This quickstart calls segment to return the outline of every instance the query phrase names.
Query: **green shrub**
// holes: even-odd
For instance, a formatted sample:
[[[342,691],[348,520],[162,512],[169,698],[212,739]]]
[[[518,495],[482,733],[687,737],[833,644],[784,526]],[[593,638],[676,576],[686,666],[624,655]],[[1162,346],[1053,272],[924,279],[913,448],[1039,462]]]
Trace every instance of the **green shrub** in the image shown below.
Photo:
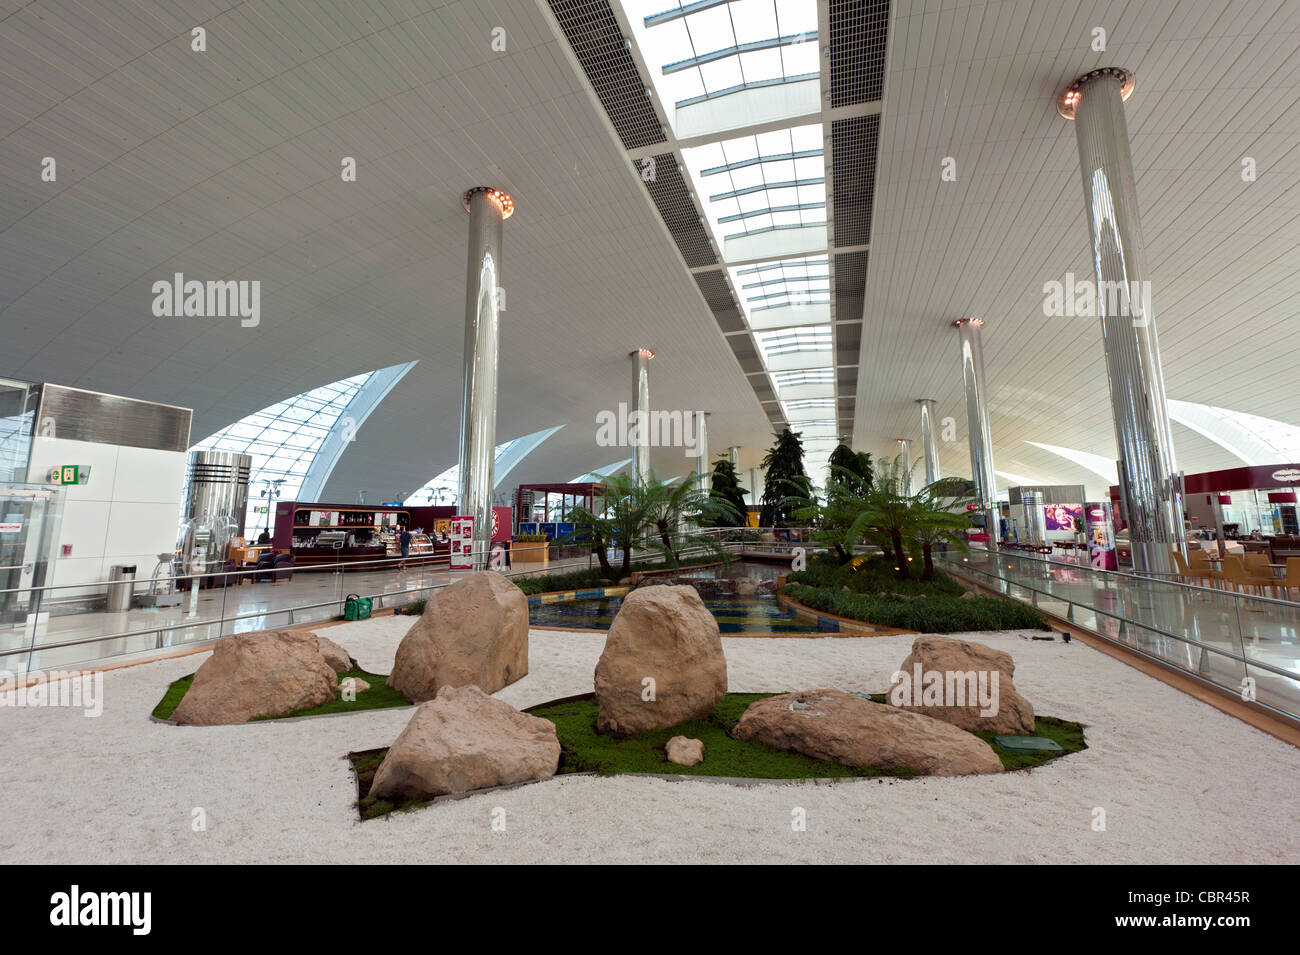
[[[928,596],[942,594],[960,597],[965,591],[959,582],[937,570],[930,582],[914,579],[903,581],[898,579],[892,558],[880,555],[856,557],[843,564],[837,563],[833,556],[827,554],[810,557],[805,570],[792,573],[788,578],[789,582],[840,590],[846,587],[853,593],[878,595],[893,594],[904,596]],[[919,575],[919,566],[913,570]]]
[[[788,582],[781,592],[790,598],[811,608],[835,615],[883,626],[926,633],[947,633],[988,630],[1049,629],[1046,617],[1035,608],[1009,599],[980,596],[964,598],[945,593],[912,596],[892,594],[850,593],[841,590]]]

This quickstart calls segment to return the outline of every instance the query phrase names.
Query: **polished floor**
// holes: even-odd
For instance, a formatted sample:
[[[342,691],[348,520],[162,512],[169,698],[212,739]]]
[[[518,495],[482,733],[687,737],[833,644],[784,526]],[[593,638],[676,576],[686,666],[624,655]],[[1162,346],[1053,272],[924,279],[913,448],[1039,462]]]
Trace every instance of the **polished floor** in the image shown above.
[[[376,597],[375,610],[390,608],[427,596],[430,590],[456,578],[444,564],[343,572],[297,570],[290,580],[199,590],[194,605],[187,591],[180,606],[168,608],[137,608],[121,613],[95,612],[45,615],[0,629],[0,672],[19,672],[64,667],[91,660],[152,652],[243,632],[337,618],[349,593]],[[551,562],[548,573],[588,567],[587,558]],[[60,648],[48,645],[97,637],[106,638]]]

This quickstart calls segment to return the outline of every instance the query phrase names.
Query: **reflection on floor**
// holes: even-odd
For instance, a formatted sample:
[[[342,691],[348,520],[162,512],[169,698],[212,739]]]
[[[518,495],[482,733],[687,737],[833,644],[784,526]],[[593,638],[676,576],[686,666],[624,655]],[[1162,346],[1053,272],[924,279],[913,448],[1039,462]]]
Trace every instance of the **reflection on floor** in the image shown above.
[[[347,594],[386,595],[375,609],[389,608],[427,596],[429,590],[456,578],[444,565],[342,572],[296,570],[290,580],[199,590],[196,612],[190,615],[190,595],[187,591],[181,606],[161,609],[135,609],[119,613],[95,612],[30,618],[27,622],[0,627],[0,651],[23,651],[0,656],[0,672],[16,672],[65,666],[90,660],[175,647],[236,633],[338,618]],[[42,645],[132,631],[144,632],[73,646],[42,650]],[[588,567],[587,557],[553,562],[544,572],[561,572]]]

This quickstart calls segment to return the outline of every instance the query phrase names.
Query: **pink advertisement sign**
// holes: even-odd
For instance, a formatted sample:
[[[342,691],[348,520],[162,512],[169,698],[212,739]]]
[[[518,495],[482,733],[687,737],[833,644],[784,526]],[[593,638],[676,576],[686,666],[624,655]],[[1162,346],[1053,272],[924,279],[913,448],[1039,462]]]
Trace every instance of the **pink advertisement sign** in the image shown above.
[[[1044,506],[1045,520],[1045,530],[1050,531],[1062,531],[1073,532],[1075,528],[1074,522],[1076,518],[1083,519],[1083,507],[1057,504]]]

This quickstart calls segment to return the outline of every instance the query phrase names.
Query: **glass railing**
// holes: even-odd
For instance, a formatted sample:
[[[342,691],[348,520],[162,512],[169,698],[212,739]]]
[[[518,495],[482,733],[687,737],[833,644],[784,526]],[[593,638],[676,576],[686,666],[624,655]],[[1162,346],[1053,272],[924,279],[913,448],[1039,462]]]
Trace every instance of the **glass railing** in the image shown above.
[[[131,607],[114,613],[100,607],[106,593],[120,581],[99,581],[0,590],[0,597],[13,597],[14,612],[0,620],[0,687],[15,674],[95,663],[109,658],[198,646],[235,633],[338,620],[350,593],[372,598],[373,610],[389,609],[421,599],[454,581],[445,561],[401,567],[399,558],[292,567],[228,570],[185,576],[174,606],[139,607],[139,597],[153,589],[154,582],[144,578],[129,584]],[[547,566],[523,569],[497,568],[508,577],[563,574],[596,566],[596,556],[588,550],[578,557],[550,561]],[[706,557],[720,546],[740,557],[736,543],[702,546],[689,535],[669,535],[681,559]],[[638,564],[662,562],[657,539],[633,547],[633,561]],[[83,598],[89,593],[96,602],[72,606],[68,597]],[[610,556],[617,569],[622,551]]]
[[[935,558],[945,570],[1065,619],[1119,644],[1241,697],[1294,718],[1300,718],[1300,603],[1040,558],[1026,554],[994,554],[974,549],[967,555],[946,554]]]

